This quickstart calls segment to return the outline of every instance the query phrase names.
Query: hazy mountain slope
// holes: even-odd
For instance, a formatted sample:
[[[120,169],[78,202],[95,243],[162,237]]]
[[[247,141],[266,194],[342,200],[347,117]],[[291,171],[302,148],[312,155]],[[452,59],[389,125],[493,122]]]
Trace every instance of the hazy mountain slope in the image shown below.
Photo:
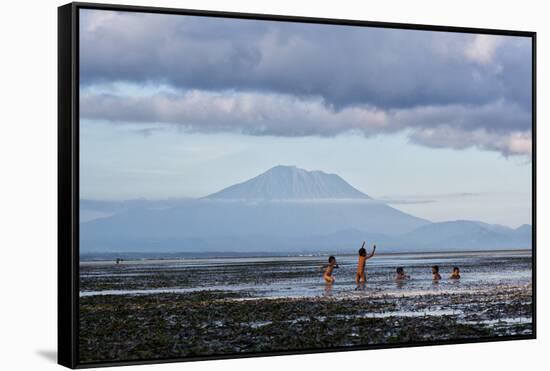
[[[278,166],[245,182],[231,186],[202,199],[182,199],[155,201],[138,200],[119,202],[81,201],[81,210],[103,213],[80,224],[81,252],[111,251],[124,252],[140,251],[145,252],[208,251],[303,252],[338,251],[349,248],[353,251],[363,239],[392,251],[416,251],[457,249],[470,250],[482,249],[527,248],[531,247],[531,227],[527,225],[515,229],[473,221],[458,221],[435,223],[407,214],[371,198],[350,185],[337,175],[285,166]]]
[[[194,238],[201,240],[217,237],[249,238],[251,236],[264,236],[256,242],[258,249],[262,250],[263,238],[275,237],[280,238],[318,236],[350,229],[393,235],[407,232],[427,223],[427,221],[405,214],[386,205],[368,200],[360,202],[308,202],[264,201],[255,203],[206,200],[194,200],[173,208],[161,210],[135,209],[106,218],[94,220],[81,224],[81,237],[82,247],[92,249],[104,245],[125,247],[124,242],[140,240],[173,240]]]
[[[473,221],[458,220],[454,221],[434,223],[422,226],[411,232],[400,237],[403,242],[416,249],[479,249],[531,248],[531,237],[530,226],[523,226],[518,230],[499,225],[494,225]]]
[[[334,174],[328,174],[321,171],[309,171],[292,166],[277,166],[245,182],[233,185],[211,195],[206,197],[209,199],[234,199],[251,200],[314,199],[369,199],[367,195],[361,192],[350,185],[340,177]]]
[[[178,200],[173,206],[153,207],[158,201],[143,205],[139,202],[131,202],[132,207],[118,208],[118,212],[108,217],[98,218],[81,224],[81,245],[84,250],[107,249],[136,249],[139,244],[145,250],[149,244],[156,249],[199,248],[212,248],[220,243],[214,241],[227,242],[227,248],[238,249],[248,245],[261,250],[266,241],[285,241],[289,243],[301,243],[295,248],[302,248],[308,237],[312,242],[316,237],[351,229],[389,235],[395,235],[409,232],[430,222],[405,213],[370,198],[350,185],[337,175],[285,166],[277,166],[258,176],[247,181],[224,189],[203,199],[193,200]],[[311,242],[308,248],[313,248],[315,244]],[[187,247],[194,242],[197,246]]]

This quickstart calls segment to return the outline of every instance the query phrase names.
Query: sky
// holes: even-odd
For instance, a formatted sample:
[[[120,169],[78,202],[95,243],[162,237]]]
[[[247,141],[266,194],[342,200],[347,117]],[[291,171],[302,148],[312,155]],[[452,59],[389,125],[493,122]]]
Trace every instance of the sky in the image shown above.
[[[80,10],[80,144],[81,198],[103,200],[201,197],[253,177],[279,164],[338,174],[356,188],[399,209],[433,221],[468,219],[514,226],[531,222],[531,39],[520,37],[277,22],[92,10]]]

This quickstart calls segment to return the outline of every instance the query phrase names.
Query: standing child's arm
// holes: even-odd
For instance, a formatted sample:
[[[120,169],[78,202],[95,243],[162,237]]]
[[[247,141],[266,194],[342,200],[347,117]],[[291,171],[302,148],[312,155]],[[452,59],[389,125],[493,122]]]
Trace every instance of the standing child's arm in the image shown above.
[[[376,245],[373,245],[373,249],[371,253],[372,254],[369,254],[366,258],[366,259],[370,259],[371,258],[375,255]]]

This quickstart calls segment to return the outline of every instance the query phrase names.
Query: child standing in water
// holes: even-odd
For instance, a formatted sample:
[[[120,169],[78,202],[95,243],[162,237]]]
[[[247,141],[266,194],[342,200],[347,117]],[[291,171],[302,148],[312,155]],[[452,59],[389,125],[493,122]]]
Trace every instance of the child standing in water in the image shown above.
[[[323,277],[326,283],[330,285],[332,285],[335,281],[334,277],[332,275],[334,268],[338,268],[335,257],[334,256],[330,256],[328,260],[329,265],[323,266],[321,267],[325,269],[324,272]]]
[[[439,272],[439,266],[437,265],[433,265],[432,268],[432,275],[433,281],[437,281],[441,280],[441,276]]]
[[[452,273],[450,277],[450,279],[460,279],[460,271],[459,267],[454,266]]]
[[[355,280],[358,289],[360,285],[364,285],[366,282],[366,273],[365,269],[366,265],[366,261],[374,256],[376,248],[376,245],[373,245],[373,249],[371,253],[372,254],[368,254],[364,247],[365,243],[364,241],[361,247],[358,252],[359,256],[357,270]]]

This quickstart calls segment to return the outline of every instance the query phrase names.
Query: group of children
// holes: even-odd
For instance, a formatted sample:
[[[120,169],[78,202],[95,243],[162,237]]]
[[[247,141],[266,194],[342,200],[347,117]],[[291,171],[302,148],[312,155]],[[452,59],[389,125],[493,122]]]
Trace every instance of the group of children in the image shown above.
[[[355,277],[355,281],[358,286],[366,284],[366,261],[375,255],[376,245],[373,245],[372,253],[368,254],[365,248],[365,243],[364,241],[358,252],[359,253],[357,271]],[[321,269],[324,269],[323,278],[327,284],[332,285],[335,281],[333,274],[334,269],[338,267],[335,256],[330,256],[328,260],[328,265],[323,265]],[[403,267],[397,267],[396,272],[395,281],[402,281],[410,278],[410,276],[406,274]],[[439,266],[434,264],[431,268],[432,272],[432,278],[434,281],[438,281],[442,278],[439,272]],[[452,279],[460,279],[460,268],[455,266],[449,278]]]

